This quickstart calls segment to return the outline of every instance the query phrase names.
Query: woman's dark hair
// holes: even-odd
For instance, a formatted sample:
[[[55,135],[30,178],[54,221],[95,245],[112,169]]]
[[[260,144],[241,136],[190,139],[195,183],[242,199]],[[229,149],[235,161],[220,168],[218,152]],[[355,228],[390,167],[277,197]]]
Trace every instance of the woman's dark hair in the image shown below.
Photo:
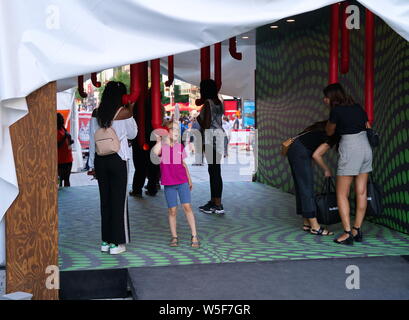
[[[218,91],[216,83],[213,79],[205,79],[207,80],[202,80],[200,83],[200,87],[201,99],[203,100],[212,99],[214,103],[218,105],[222,104],[219,98],[218,97]]]
[[[103,92],[101,100],[96,116],[98,123],[101,128],[109,128],[115,115],[117,111],[122,105],[122,96],[127,93],[126,86],[121,82],[111,81],[107,83],[107,84]]]
[[[64,128],[64,118],[62,114],[61,113],[57,113],[57,129],[59,130]]]
[[[326,98],[330,99],[330,106],[333,107],[339,105],[352,105],[355,103],[351,96],[347,95],[340,83],[333,83],[324,88],[323,92]]]
[[[328,120],[323,120],[325,121],[321,121],[317,122],[306,128],[305,128],[303,132],[312,131],[325,131],[326,123],[327,125]]]

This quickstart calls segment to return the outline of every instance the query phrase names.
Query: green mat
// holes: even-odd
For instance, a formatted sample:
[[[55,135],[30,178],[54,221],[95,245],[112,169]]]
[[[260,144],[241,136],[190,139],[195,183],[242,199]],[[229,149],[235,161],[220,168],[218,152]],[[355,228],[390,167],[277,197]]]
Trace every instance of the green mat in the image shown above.
[[[224,182],[223,202],[226,212],[225,216],[207,215],[202,213],[196,208],[209,200],[209,184],[205,182],[195,183],[192,193],[192,203],[196,216],[198,232],[202,245],[199,249],[190,248],[190,232],[182,209],[179,210],[178,227],[180,246],[176,248],[168,247],[170,236],[163,190],[155,197],[147,197],[142,200],[129,197],[129,208],[131,241],[125,254],[113,256],[99,252],[100,238],[99,195],[97,186],[76,187],[61,189],[59,193],[59,262],[62,271],[113,268],[152,266],[181,265],[200,263],[217,263],[330,258],[409,255],[409,236],[372,223],[366,223],[363,227],[365,241],[350,247],[335,244],[332,237],[320,237],[311,235],[301,230],[302,221],[295,213],[295,198],[291,195],[260,183],[244,182]],[[330,227],[335,232],[342,232],[341,224]]]

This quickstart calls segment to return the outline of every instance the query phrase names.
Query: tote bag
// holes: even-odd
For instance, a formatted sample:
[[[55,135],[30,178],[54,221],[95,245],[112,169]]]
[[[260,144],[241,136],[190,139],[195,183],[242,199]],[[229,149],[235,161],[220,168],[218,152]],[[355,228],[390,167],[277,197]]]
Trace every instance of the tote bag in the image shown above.
[[[381,216],[383,211],[382,198],[382,190],[380,186],[376,183],[373,180],[371,175],[369,175],[367,187],[367,206],[366,215],[370,216],[374,216],[376,217]]]
[[[338,223],[341,221],[339,214],[336,195],[335,190],[335,184],[333,179],[333,177],[325,178],[323,185],[321,194],[316,195],[315,200],[317,208],[317,219],[320,224],[326,225],[330,225]]]

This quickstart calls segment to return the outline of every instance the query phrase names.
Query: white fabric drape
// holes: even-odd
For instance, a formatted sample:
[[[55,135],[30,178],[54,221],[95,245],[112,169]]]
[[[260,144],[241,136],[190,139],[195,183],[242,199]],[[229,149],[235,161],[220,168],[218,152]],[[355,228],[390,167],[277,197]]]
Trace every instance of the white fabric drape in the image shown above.
[[[11,124],[24,115],[27,110],[24,97],[49,82],[98,71],[117,66],[143,61],[198,49],[286,17],[314,10],[338,1],[332,0],[208,0],[204,1],[180,0],[167,1],[159,0],[40,0],[33,1],[20,0],[0,0],[0,120],[1,124],[0,143],[0,220],[18,193],[17,182],[15,178],[13,157],[8,129]],[[383,19],[404,38],[409,39],[409,0],[358,0]]]

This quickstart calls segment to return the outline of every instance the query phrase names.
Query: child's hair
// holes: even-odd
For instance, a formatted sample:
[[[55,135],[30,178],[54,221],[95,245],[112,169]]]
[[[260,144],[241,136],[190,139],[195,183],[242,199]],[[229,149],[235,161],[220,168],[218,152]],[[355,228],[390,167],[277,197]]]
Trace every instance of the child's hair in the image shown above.
[[[165,120],[162,125],[162,128],[168,131],[174,127],[176,125],[177,127],[179,123],[175,121],[171,120]]]
[[[173,121],[171,120],[165,120],[162,125],[163,129],[164,129],[168,131],[173,128]]]

